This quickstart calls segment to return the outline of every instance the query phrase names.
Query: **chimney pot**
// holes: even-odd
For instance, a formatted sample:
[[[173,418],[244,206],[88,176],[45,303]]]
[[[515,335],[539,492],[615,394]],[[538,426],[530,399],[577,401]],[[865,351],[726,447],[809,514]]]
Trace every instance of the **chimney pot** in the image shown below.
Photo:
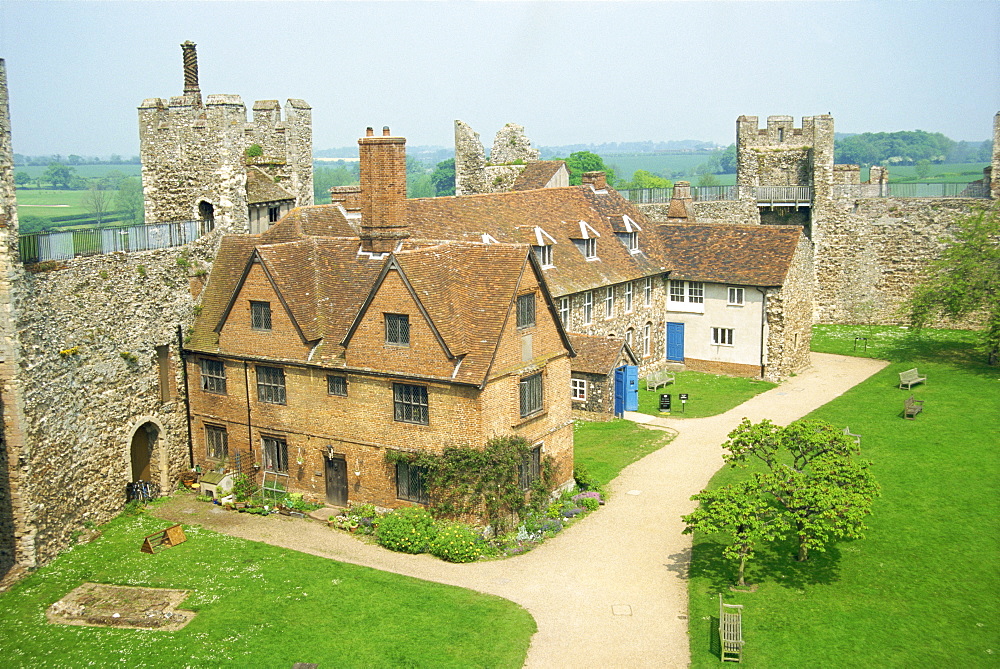
[[[390,129],[388,126],[384,126],[383,129],[383,136],[385,137],[389,137],[390,135]]]
[[[374,132],[372,127],[367,127],[366,130],[366,137],[370,137],[374,136]]]

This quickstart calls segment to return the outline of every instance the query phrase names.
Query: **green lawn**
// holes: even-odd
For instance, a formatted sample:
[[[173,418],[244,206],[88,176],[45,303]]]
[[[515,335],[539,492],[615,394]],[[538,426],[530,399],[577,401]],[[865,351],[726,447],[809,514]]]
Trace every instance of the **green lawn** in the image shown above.
[[[66,165],[73,170],[73,175],[85,178],[103,178],[110,172],[117,171],[129,176],[141,176],[141,165],[136,163],[122,164],[80,165]],[[14,172],[27,172],[34,179],[44,175],[49,166],[32,165],[30,166],[18,166],[14,168]]]
[[[760,585],[756,593],[734,593],[727,590],[736,573],[732,564],[722,561],[714,537],[696,536],[691,568],[690,595],[692,667],[718,666],[716,623],[719,591],[725,593],[727,602],[744,604],[745,665],[749,667],[996,667],[1000,653],[998,556],[1000,552],[1000,472],[996,450],[1000,440],[1000,369],[986,367],[971,343],[971,334],[959,331],[925,331],[917,338],[899,328],[878,328],[873,351],[893,361],[889,367],[810,415],[862,434],[862,456],[874,463],[873,471],[882,488],[864,540],[839,543],[801,565],[793,561],[794,545],[786,542],[763,551],[748,566],[748,582]],[[853,337],[859,329],[846,326],[816,326],[813,339],[814,349],[845,354],[853,347]],[[897,389],[898,372],[916,366],[929,380],[909,391]],[[926,401],[925,410],[911,422],[900,417],[904,399],[911,394]],[[743,470],[722,469],[710,485],[721,485],[745,475]]]
[[[84,190],[59,190],[45,189],[39,190],[18,188],[16,192],[19,217],[32,214],[46,217],[74,215],[88,213],[83,201],[88,191]]]
[[[654,391],[646,391],[644,379],[639,380],[639,412],[657,416],[664,415],[659,412],[659,394],[672,394],[672,417],[686,417],[695,418],[713,416],[726,412],[758,394],[775,387],[777,384],[757,379],[724,376],[691,371],[679,371],[673,384],[661,387]],[[689,398],[686,404],[681,404],[679,396],[682,392],[688,394]]]
[[[606,485],[615,478],[625,467],[667,444],[672,438],[672,434],[661,430],[647,428],[627,420],[615,419],[607,422],[577,421],[574,425],[574,460],[576,468],[585,470],[598,480],[601,485]]]
[[[318,663],[320,667],[521,667],[536,623],[526,611],[504,599],[449,586],[431,583],[226,536],[196,527],[185,528],[189,541],[151,556],[138,551],[143,536],[168,526],[165,521],[142,515],[118,518],[102,528],[104,535],[92,543],[75,547],[0,596],[0,643],[4,667],[256,667],[288,669],[296,662]],[[46,623],[44,610],[82,582],[188,589],[193,592],[179,608],[197,611],[197,616],[182,630],[171,632],[55,625]]]

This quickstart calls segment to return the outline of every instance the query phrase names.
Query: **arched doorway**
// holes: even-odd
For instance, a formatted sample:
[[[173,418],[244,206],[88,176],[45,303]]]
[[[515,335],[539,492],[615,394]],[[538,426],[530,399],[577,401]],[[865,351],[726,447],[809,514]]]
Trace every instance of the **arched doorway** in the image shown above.
[[[132,472],[132,481],[152,481],[152,455],[160,430],[150,421],[140,426],[133,434],[130,451]]]
[[[214,229],[214,206],[209,202],[203,200],[199,202],[198,209],[199,217],[201,222],[202,234],[206,234]]]

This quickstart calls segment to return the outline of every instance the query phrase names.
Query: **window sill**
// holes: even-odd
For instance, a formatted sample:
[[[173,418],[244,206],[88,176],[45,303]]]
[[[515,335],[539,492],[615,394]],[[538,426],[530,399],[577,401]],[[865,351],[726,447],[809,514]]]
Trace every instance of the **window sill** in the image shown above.
[[[524,417],[519,417],[518,421],[514,423],[513,427],[517,427],[540,418],[544,417],[548,415],[548,411],[544,409],[540,411],[529,415]]]
[[[677,302],[669,301],[666,309],[673,312],[696,313],[703,314],[705,311],[704,303],[699,303]]]

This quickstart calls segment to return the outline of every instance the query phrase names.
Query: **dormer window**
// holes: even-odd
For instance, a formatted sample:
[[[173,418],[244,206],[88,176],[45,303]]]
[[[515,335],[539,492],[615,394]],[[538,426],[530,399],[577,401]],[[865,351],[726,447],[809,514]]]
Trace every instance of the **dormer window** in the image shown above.
[[[587,260],[598,260],[596,242],[600,234],[584,220],[579,221],[580,233],[579,237],[570,237],[577,247],[584,255]]]
[[[544,267],[549,267],[553,266],[552,253],[552,245],[543,245],[539,246],[531,246],[539,263]]]
[[[597,251],[596,244],[597,240],[594,238],[584,239],[584,254],[587,260],[597,259]]]
[[[625,233],[625,239],[626,247],[632,252],[638,251],[638,233],[633,231],[634,232]]]

